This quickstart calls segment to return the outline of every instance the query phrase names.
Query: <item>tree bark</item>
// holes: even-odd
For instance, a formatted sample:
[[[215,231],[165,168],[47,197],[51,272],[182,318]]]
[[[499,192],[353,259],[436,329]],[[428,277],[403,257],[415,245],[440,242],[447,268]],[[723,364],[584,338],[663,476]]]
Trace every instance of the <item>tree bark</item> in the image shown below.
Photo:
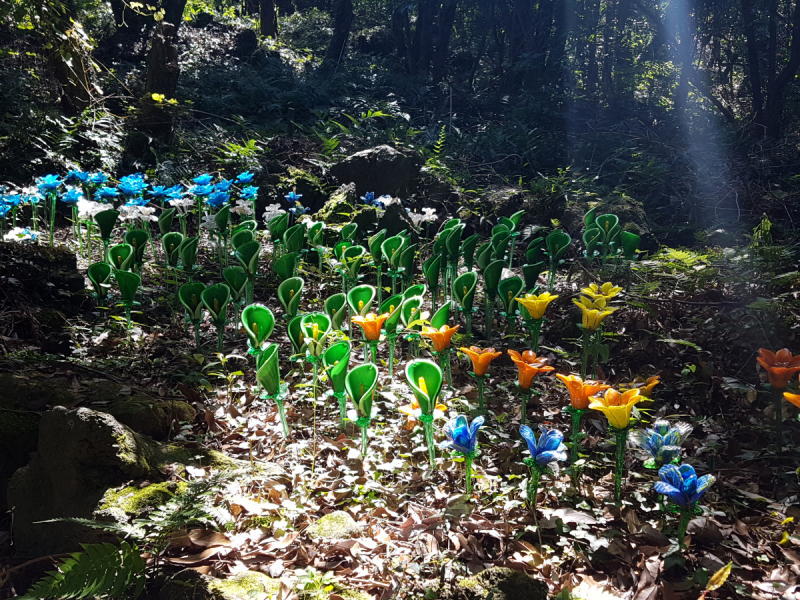
[[[260,31],[262,36],[277,39],[278,33],[277,12],[274,0],[260,0]]]
[[[792,21],[789,59],[784,67],[767,86],[767,94],[764,123],[770,136],[778,138],[781,134],[784,103],[784,96],[790,84],[794,79],[800,65],[800,0],[795,0]]]
[[[176,92],[180,70],[178,59],[178,49],[174,43],[176,27],[171,23],[164,21],[160,25],[158,30],[153,37],[148,62],[144,97],[142,101],[139,128],[162,140],[167,140],[171,137],[173,120],[171,106],[154,100],[151,95],[158,94],[163,95],[166,100],[173,98]]]
[[[761,120],[763,108],[763,101],[762,84],[760,72],[758,47],[755,26],[755,15],[752,4],[752,0],[742,0],[742,11],[744,22],[744,30],[746,41],[748,69],[752,98],[752,116],[755,122],[759,122]]]
[[[447,60],[449,51],[449,43],[457,12],[457,0],[448,0],[441,6],[438,18],[436,44],[433,52],[432,69],[432,79],[434,83],[440,82],[446,75]]]
[[[323,63],[329,66],[337,66],[343,57],[347,45],[352,24],[354,17],[352,0],[336,0],[334,7],[334,32]]]

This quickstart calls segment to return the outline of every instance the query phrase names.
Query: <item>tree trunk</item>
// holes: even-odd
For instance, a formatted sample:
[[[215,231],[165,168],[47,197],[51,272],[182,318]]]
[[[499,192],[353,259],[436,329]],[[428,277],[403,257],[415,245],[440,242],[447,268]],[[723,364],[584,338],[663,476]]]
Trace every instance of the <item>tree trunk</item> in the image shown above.
[[[744,22],[744,29],[746,40],[748,68],[752,98],[752,115],[755,122],[759,122],[761,120],[763,108],[763,98],[756,30],[755,29],[755,15],[752,5],[752,0],[742,0],[742,11]]]
[[[437,28],[436,45],[433,52],[432,71],[432,78],[434,83],[438,83],[445,77],[446,73],[447,61],[449,49],[449,42],[456,16],[457,10],[457,0],[446,0],[440,10]]]
[[[800,0],[795,0],[793,10],[789,59],[784,67],[767,86],[767,94],[764,123],[770,136],[778,138],[781,133],[784,102],[784,96],[790,84],[794,79],[800,65]]]
[[[275,0],[260,0],[260,31],[262,36],[277,39],[278,35],[277,13],[276,11]]]
[[[348,42],[350,31],[354,17],[352,0],[336,0],[334,7],[334,32],[323,63],[329,66],[337,66],[343,57]]]
[[[556,83],[562,80],[563,66],[563,62],[565,54],[567,41],[573,31],[575,19],[575,6],[573,0],[560,0],[556,3],[554,15],[554,27],[550,50],[547,57],[547,65],[546,69],[549,77]]]
[[[168,140],[172,133],[172,113],[171,106],[153,99],[153,94],[163,95],[165,100],[173,98],[176,92],[180,70],[178,59],[178,49],[174,43],[176,27],[171,23],[163,21],[152,39],[152,44],[148,60],[144,97],[142,103],[139,127],[162,140]]]
[[[172,24],[175,26],[174,35],[177,37],[178,30],[183,20],[183,16],[185,9],[188,0],[162,0],[161,7],[165,10],[164,21]]]
[[[605,22],[603,30],[603,48],[602,55],[603,59],[602,72],[602,78],[603,94],[606,98],[610,98],[613,93],[613,83],[612,79],[614,59],[614,37],[616,0],[607,0],[605,18]]]

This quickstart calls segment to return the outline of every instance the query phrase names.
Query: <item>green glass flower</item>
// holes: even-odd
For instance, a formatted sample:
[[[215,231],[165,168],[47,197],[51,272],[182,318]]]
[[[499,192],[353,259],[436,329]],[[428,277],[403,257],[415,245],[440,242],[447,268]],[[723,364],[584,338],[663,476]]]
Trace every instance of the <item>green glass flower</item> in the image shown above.
[[[273,332],[275,323],[275,317],[271,310],[266,306],[262,304],[251,304],[242,311],[241,317],[241,321],[247,335],[250,347],[256,350],[260,350],[263,345]]]
[[[288,317],[292,318],[296,316],[298,310],[301,297],[304,286],[304,280],[299,277],[291,277],[281,282],[277,290],[278,298],[282,305]]]
[[[206,288],[205,284],[198,282],[184,283],[179,289],[178,296],[180,301],[187,311],[190,321],[194,323],[199,322],[202,318],[203,305],[202,298],[202,294]]]

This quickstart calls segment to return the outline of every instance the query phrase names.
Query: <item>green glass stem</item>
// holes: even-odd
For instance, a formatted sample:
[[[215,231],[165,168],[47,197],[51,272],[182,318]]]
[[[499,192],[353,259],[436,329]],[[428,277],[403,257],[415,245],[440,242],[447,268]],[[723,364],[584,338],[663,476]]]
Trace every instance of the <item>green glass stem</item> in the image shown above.
[[[126,321],[126,330],[130,332],[131,326],[131,305],[126,303],[125,305]]]
[[[508,329],[508,335],[513,336],[516,332],[516,313],[507,315]]]
[[[491,339],[494,316],[494,300],[487,297],[485,303],[485,322],[486,340],[488,343]]]
[[[238,300],[233,302],[235,316],[234,325],[234,339],[238,340],[239,336],[240,321],[239,316],[239,304]]]
[[[105,239],[101,240],[103,241],[104,249],[104,262],[109,262],[109,239]]]
[[[377,299],[377,306],[381,307],[382,303],[382,295],[383,291],[382,286],[382,269],[380,265],[376,265],[376,277]]]
[[[692,512],[691,507],[681,510],[681,513],[678,530],[678,540],[680,548],[685,548],[684,539],[685,539],[689,523],[691,522]]]
[[[582,351],[581,372],[581,376],[584,381],[586,379],[590,354],[592,351],[591,347],[592,335],[592,330],[582,329]]]
[[[520,424],[522,425],[526,424],[527,410],[527,405],[531,395],[531,390],[527,389],[521,388],[521,419]]]
[[[288,439],[289,435],[289,428],[285,412],[284,399],[276,396],[274,399],[278,408],[279,414],[281,420],[283,431],[284,438]]]
[[[615,501],[620,503],[621,497],[621,489],[624,470],[625,453],[628,435],[630,428],[621,429],[611,428],[615,436],[616,440],[615,476]]]
[[[395,348],[396,344],[397,334],[396,332],[392,334],[387,334],[387,338],[389,350],[388,355],[388,374],[390,381],[393,377],[394,365]]]
[[[248,276],[248,281],[245,288],[246,304],[248,306],[252,304],[254,300],[254,276]]]
[[[444,382],[448,389],[452,389],[453,385],[450,358],[451,348],[447,348],[439,352],[435,351],[433,352],[438,358],[440,367],[444,375]]]
[[[367,452],[369,443],[368,434],[368,427],[371,421],[370,417],[363,416],[357,419],[356,423],[359,427],[361,432],[361,451],[362,457],[366,457]]]
[[[530,335],[530,339],[531,349],[534,353],[538,353],[541,331],[544,319],[532,319],[525,322]]]
[[[516,238],[519,232],[512,234],[511,242],[510,243],[508,253],[509,251],[508,260],[508,269],[511,270],[512,268],[515,249],[516,242]]]
[[[195,349],[199,349],[201,344],[200,337],[200,320],[196,320],[192,321],[195,337]]]
[[[428,451],[428,456],[431,467],[435,469],[435,447],[433,427],[433,415],[423,414],[418,418],[423,424],[425,438]]]
[[[436,288],[431,288],[430,293],[431,293],[432,309],[432,314],[435,314],[438,308],[438,294],[439,290],[437,286]]]
[[[343,431],[346,427],[345,421],[346,417],[346,406],[347,398],[345,392],[334,392],[333,395],[337,399],[339,407],[340,415],[340,426]]]
[[[217,349],[220,354],[223,350],[224,334],[225,324],[224,322],[220,324],[215,324],[217,331]]]
[[[465,314],[465,318],[466,324],[465,331],[466,335],[471,336],[472,322],[472,315],[471,311],[466,311]]]
[[[369,341],[370,355],[372,364],[378,366],[377,355],[377,347],[379,342],[380,341],[376,340]]]
[[[775,415],[776,420],[775,427],[775,431],[776,449],[780,452],[782,445],[782,431],[783,417],[782,413],[783,389],[777,389],[773,388],[772,392],[774,397]]]
[[[479,404],[478,411],[485,411],[484,400],[484,385],[485,375],[476,376],[478,391],[478,400]]]
[[[580,429],[582,415],[587,411],[584,409],[577,409],[569,405],[566,410],[571,416],[571,421],[572,423],[570,441],[571,439],[570,465],[572,466],[577,462],[579,455],[579,450],[581,441],[584,437]]]
[[[79,252],[83,255],[83,240],[80,221],[78,217],[78,210],[76,205],[73,204],[72,211],[73,237],[77,237],[79,244]]]
[[[597,379],[599,376],[599,353],[602,340],[602,324],[594,332],[592,344],[593,361],[592,364],[593,374],[593,378]]]
[[[529,478],[526,490],[526,502],[530,511],[535,515],[538,495],[538,492],[542,470],[538,463],[533,459],[529,458],[524,460],[525,464],[529,466]]]
[[[187,220],[186,215],[179,215],[179,221],[181,225],[181,232],[185,239],[186,238],[188,237]]]
[[[55,225],[56,205],[56,195],[54,194],[50,194],[51,198],[50,211],[50,223],[49,242],[49,246],[53,248],[54,240],[54,229]]]
[[[93,221],[89,220],[87,226],[87,235],[88,257],[89,262],[91,265],[93,253]]]
[[[472,465],[474,457],[474,453],[470,453],[465,455],[465,491],[467,495],[471,495],[472,489]]]

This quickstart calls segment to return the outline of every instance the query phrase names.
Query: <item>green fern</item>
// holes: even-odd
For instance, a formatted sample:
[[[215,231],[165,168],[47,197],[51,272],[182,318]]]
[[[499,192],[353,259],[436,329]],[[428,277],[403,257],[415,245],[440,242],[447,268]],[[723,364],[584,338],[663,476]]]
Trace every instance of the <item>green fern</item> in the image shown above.
[[[446,127],[447,126],[443,125],[440,131],[438,139],[434,146],[433,152],[437,157],[443,152],[446,141]]]
[[[133,595],[135,599],[143,592],[145,581],[145,562],[141,557],[137,547],[122,540],[119,548],[110,543],[98,544],[81,544],[85,552],[76,552],[57,566],[57,570],[48,572],[45,577],[31,587],[22,600],[61,598],[89,598],[102,596],[110,598],[119,597],[133,589]]]

